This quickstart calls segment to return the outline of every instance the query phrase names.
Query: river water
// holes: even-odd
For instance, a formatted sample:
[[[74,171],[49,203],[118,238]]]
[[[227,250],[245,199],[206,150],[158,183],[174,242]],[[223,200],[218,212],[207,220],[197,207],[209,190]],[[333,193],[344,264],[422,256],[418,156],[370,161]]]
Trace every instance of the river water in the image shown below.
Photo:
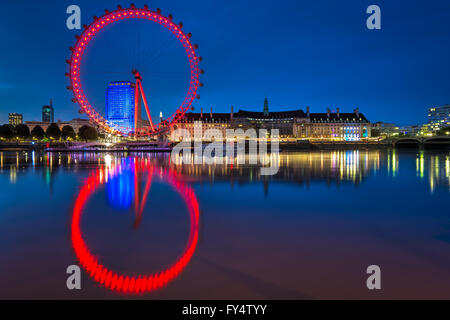
[[[67,299],[102,298],[177,299],[363,299],[450,298],[450,152],[382,150],[356,151],[318,151],[281,154],[277,161],[281,169],[274,177],[261,176],[259,166],[232,163],[208,165],[183,165],[171,159],[169,154],[125,154],[0,152],[0,298],[54,298]],[[68,290],[66,283],[69,276],[66,272],[70,265],[79,265],[81,270],[81,290]],[[381,268],[381,290],[367,290],[367,270],[371,264]]]

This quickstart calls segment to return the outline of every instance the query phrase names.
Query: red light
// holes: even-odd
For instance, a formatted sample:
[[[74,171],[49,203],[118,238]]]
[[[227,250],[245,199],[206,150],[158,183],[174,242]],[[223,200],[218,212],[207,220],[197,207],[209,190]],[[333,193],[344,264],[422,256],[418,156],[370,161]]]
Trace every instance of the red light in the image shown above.
[[[181,105],[175,113],[175,114],[168,118],[170,121],[169,126],[172,127],[181,120],[185,113],[185,110],[189,109],[195,98],[198,87],[198,72],[195,71],[198,69],[198,60],[192,50],[192,46],[187,38],[180,30],[182,23],[179,27],[171,22],[165,17],[160,14],[152,13],[145,10],[138,9],[134,10],[125,10],[118,6],[119,9],[112,13],[108,12],[103,16],[96,20],[97,24],[88,28],[84,28],[87,35],[79,45],[77,50],[76,57],[81,57],[85,46],[89,46],[89,41],[106,25],[105,20],[109,22],[111,17],[114,19],[118,18],[122,19],[122,13],[119,13],[122,9],[124,18],[140,18],[141,15],[145,19],[154,21],[165,27],[175,35],[180,41],[185,49],[189,59],[191,73],[190,86],[186,97]],[[103,117],[90,118],[99,125],[108,128],[106,121]],[[159,126],[153,130],[141,130],[146,135],[152,135],[158,132]],[[98,114],[91,105],[87,105],[86,109],[90,110],[90,114]],[[73,69],[78,69],[80,61],[77,61]],[[77,78],[73,76],[72,83],[78,82]],[[122,134],[128,130],[128,128],[121,128]],[[181,117],[174,117],[176,113],[180,113]],[[81,105],[81,101],[77,102]],[[110,130],[116,132],[118,130]]]
[[[177,173],[169,169],[164,170],[164,175],[167,180],[181,196],[184,200],[189,211],[191,224],[189,240],[184,253],[172,266],[162,272],[149,275],[142,275],[135,277],[131,277],[124,275],[120,275],[113,271],[108,269],[98,262],[98,258],[92,254],[83,239],[80,224],[84,207],[89,198],[106,179],[101,178],[107,175],[112,176],[117,175],[120,169],[114,166],[109,170],[106,168],[100,168],[90,175],[81,189],[75,201],[71,224],[72,236],[72,244],[78,259],[80,263],[94,280],[110,290],[125,293],[136,294],[153,291],[166,285],[172,280],[180,274],[187,265],[194,254],[198,240],[199,226],[199,205],[193,190],[177,178]],[[149,163],[140,159],[136,159],[135,166],[136,170],[152,173],[155,168]]]

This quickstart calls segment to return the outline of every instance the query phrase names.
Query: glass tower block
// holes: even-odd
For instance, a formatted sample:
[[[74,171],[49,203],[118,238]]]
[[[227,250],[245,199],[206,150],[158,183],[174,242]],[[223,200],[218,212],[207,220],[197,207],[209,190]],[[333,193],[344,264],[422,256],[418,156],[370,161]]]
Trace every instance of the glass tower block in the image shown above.
[[[135,84],[131,82],[113,82],[108,85],[106,92],[106,119],[111,128],[127,132],[134,131],[135,96]]]

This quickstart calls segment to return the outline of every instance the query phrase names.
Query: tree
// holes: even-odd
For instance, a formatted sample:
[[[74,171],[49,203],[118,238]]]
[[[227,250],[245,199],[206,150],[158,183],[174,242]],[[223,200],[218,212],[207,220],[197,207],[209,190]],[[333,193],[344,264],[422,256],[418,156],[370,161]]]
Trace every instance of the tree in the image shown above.
[[[66,140],[70,139],[74,140],[76,138],[76,134],[72,126],[67,125],[63,127],[61,133],[62,138]]]
[[[32,137],[35,138],[39,140],[41,140],[45,137],[45,133],[42,127],[38,125],[39,126],[36,126],[32,129],[31,134]]]
[[[380,137],[381,135],[381,131],[378,129],[372,129],[371,132],[371,137]]]
[[[13,138],[14,134],[14,127],[8,124],[6,124],[1,126],[0,127],[0,137],[5,139],[9,139]]]
[[[30,132],[29,127],[23,124],[22,124],[15,127],[15,136],[22,139],[26,139],[30,137]]]
[[[79,134],[80,139],[87,141],[91,140],[89,141],[97,140],[98,138],[98,133],[96,129],[92,127],[84,125],[79,130],[78,136]]]
[[[399,137],[411,137],[412,135],[410,133],[400,132],[399,135]]]
[[[52,123],[47,129],[46,133],[48,138],[53,138],[51,139],[59,140],[61,137],[61,131],[56,123]]]
[[[438,136],[446,136],[450,137],[450,127],[444,127],[440,129],[437,133]]]

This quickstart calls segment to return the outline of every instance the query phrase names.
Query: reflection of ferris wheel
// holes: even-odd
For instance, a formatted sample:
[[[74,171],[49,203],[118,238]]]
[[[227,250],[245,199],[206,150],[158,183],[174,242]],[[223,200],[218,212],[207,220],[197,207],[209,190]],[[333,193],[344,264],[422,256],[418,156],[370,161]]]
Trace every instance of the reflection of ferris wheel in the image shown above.
[[[111,290],[128,294],[138,294],[151,292],[163,287],[180,275],[190,261],[196,249],[198,241],[200,212],[198,200],[192,188],[184,184],[175,171],[168,169],[160,169],[159,176],[170,184],[184,200],[190,219],[190,235],[184,253],[169,267],[162,271],[150,274],[132,275],[122,274],[110,269],[101,263],[98,257],[91,250],[83,235],[81,224],[84,209],[90,197],[103,185],[112,179],[123,174],[123,172],[131,168],[137,173],[148,174],[150,179],[156,168],[147,160],[135,158],[132,162],[116,163],[95,170],[84,183],[77,196],[74,206],[71,227],[71,233],[72,244],[79,262],[83,267],[96,282]],[[149,178],[143,199],[136,202],[138,212],[141,214],[146,201],[151,182]],[[135,190],[135,196],[139,191]]]
[[[163,16],[160,9],[153,11],[146,6],[142,9],[136,7],[132,4],[130,8],[123,8],[118,5],[118,9],[112,12],[105,10],[106,14],[99,18],[94,16],[94,21],[88,26],[85,26],[82,34],[78,36],[75,46],[70,48],[72,52],[71,60],[67,60],[70,66],[70,73],[65,74],[71,79],[71,85],[67,88],[73,91],[74,97],[73,102],[78,103],[82,111],[93,121],[107,132],[112,134],[127,135],[131,132],[135,137],[144,136],[153,136],[158,134],[177,124],[191,107],[194,100],[200,97],[197,93],[199,87],[204,85],[199,80],[199,75],[204,71],[199,69],[198,63],[203,59],[197,56],[196,51],[199,45],[194,45],[190,42],[191,34],[182,32],[183,23],[175,24],[171,15],[167,17]],[[132,70],[136,80],[135,90],[134,113],[134,128],[119,126],[114,126],[98,112],[88,100],[83,89],[80,73],[80,68],[84,53],[89,44],[100,32],[105,27],[119,21],[127,19],[140,19],[155,22],[169,30],[180,42],[183,46],[189,60],[190,72],[190,82],[188,91],[183,101],[174,114],[166,120],[158,124],[154,124],[151,117],[148,105],[142,86],[142,78],[137,70]],[[138,122],[140,107],[139,98],[141,96],[149,122],[148,126],[139,127]]]

